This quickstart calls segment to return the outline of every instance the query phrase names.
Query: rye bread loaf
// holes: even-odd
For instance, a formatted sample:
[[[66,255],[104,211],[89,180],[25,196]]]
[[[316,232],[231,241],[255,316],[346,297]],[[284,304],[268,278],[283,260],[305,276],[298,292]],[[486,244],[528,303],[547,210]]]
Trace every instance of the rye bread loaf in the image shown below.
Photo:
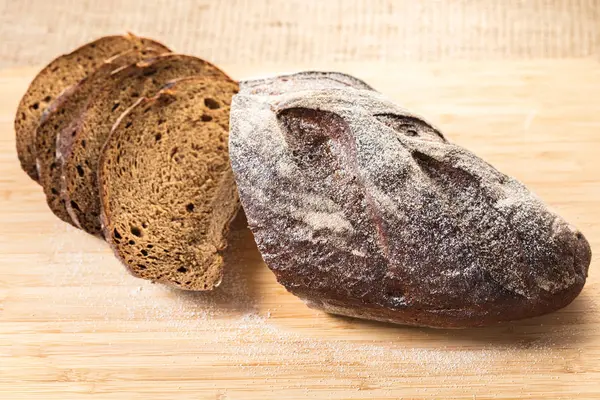
[[[171,54],[158,57],[150,62],[144,62],[129,66],[113,72],[110,77],[103,85],[102,89],[96,92],[85,110],[74,123],[74,130],[63,130],[59,136],[58,148],[64,149],[63,143],[70,143],[70,147],[61,152],[62,158],[62,179],[61,192],[68,212],[75,225],[94,235],[101,235],[100,214],[100,204],[97,185],[97,165],[101,150],[117,118],[140,97],[152,97],[168,82],[174,79],[190,76],[204,76],[220,80],[229,79],[224,73],[210,63],[192,56]]]
[[[234,218],[239,207],[239,201],[228,157],[228,126],[231,97],[239,90],[237,84],[223,76],[207,78],[198,77],[179,80],[153,98],[139,101],[119,119],[105,145],[98,167],[104,236],[117,255],[135,276],[189,290],[209,290],[220,284],[223,268],[222,252],[226,246],[226,236],[230,222]]]
[[[35,152],[39,181],[43,188],[48,206],[54,214],[64,221],[73,224],[65,206],[64,200],[60,194],[62,171],[62,154],[70,150],[70,140],[74,137],[70,134],[76,130],[77,124],[81,120],[80,115],[85,109],[94,93],[102,89],[115,69],[134,63],[149,57],[155,57],[164,52],[151,49],[130,50],[110,59],[78,83],[65,90],[44,112],[35,135]],[[57,148],[57,136],[64,131],[61,148]]]
[[[56,97],[67,88],[75,84],[103,64],[104,60],[129,50],[153,47],[159,51],[169,52],[168,48],[158,42],[130,34],[122,36],[107,36],[86,44],[70,53],[58,57],[41,70],[33,80],[19,103],[14,123],[16,139],[17,154],[23,169],[33,180],[38,181],[36,165],[35,143],[35,132],[43,112]]]
[[[312,307],[332,313],[403,324],[450,328],[480,326],[540,315],[568,305],[584,287],[591,256],[590,246],[581,233],[553,212],[519,182],[503,174],[467,150],[449,142],[436,128],[375,92],[347,88],[297,92],[280,96],[235,95],[231,108],[230,157],[242,204],[262,256],[281,284]]]
[[[240,94],[269,95],[276,95],[305,90],[312,90],[330,88],[338,88],[351,87],[356,89],[371,90],[375,90],[363,81],[353,76],[338,72],[316,71],[304,71],[296,73],[243,81],[240,82]]]

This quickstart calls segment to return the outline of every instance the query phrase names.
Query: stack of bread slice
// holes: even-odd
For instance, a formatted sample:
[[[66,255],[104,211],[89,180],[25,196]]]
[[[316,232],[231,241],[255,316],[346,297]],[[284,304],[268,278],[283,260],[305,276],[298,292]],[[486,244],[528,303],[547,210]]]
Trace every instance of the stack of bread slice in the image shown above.
[[[34,78],[18,107],[15,124],[18,157],[25,172],[42,186],[50,209],[61,219],[89,233],[106,239],[116,254],[134,275],[189,290],[207,290],[219,285],[223,267],[222,254],[229,225],[239,209],[239,201],[228,158],[229,109],[233,95],[238,92],[238,84],[217,67],[196,57],[173,53],[161,43],[130,34],[100,38],[52,61]]]

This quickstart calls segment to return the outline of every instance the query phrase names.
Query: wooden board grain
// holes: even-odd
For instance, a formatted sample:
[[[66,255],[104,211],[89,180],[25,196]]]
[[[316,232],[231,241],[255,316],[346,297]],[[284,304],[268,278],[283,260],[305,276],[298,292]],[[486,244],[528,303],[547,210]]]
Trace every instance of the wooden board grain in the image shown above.
[[[568,307],[554,314],[491,328],[450,331],[401,327],[331,316],[309,309],[279,286],[257,252],[250,233],[239,223],[224,283],[215,293],[181,293],[128,276],[104,243],[57,220],[47,208],[41,189],[20,170],[14,148],[13,116],[18,100],[36,71],[28,68],[0,72],[0,322],[0,399],[167,399],[366,398],[505,399],[573,398],[592,399],[600,397],[599,281],[596,258],[592,261],[589,280],[582,294]],[[586,234],[594,252],[600,245],[600,179],[600,64],[591,60],[566,61],[478,62],[413,64],[347,63],[309,66],[354,73],[394,99],[440,126],[450,139],[476,152],[501,170],[520,179]],[[303,65],[223,66],[236,78],[300,69]]]

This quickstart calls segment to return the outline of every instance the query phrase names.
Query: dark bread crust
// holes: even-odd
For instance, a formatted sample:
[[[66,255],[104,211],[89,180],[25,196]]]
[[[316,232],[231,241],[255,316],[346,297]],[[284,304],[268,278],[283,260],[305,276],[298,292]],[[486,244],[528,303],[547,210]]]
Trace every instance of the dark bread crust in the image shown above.
[[[129,50],[151,47],[166,52],[170,50],[160,43],[150,39],[138,37],[132,34],[120,36],[106,36],[84,45],[70,53],[57,57],[38,73],[29,86],[18,106],[14,123],[16,139],[17,154],[23,169],[33,180],[38,181],[35,148],[35,132],[43,112],[64,90],[76,83],[103,64],[104,60]]]
[[[104,84],[102,89],[95,94],[85,110],[75,122],[76,126],[74,131],[63,130],[58,139],[60,148],[63,141],[71,144],[63,155],[61,194],[70,217],[78,227],[93,235],[102,235],[100,219],[100,202],[97,185],[97,167],[102,147],[118,117],[139,98],[153,96],[166,84],[173,79],[197,75],[222,79],[229,79],[226,74],[210,63],[192,56],[176,54],[169,54],[157,57],[150,61],[128,66],[113,72]]]
[[[226,239],[229,226],[240,206],[237,191],[228,158],[227,146],[230,99],[239,88],[236,83],[223,76],[217,78],[196,77],[177,80],[151,100],[141,99],[120,117],[106,142],[99,162],[98,171],[104,235],[117,256],[134,276],[188,290],[210,290],[220,283],[223,271],[222,251],[227,247]]]
[[[103,88],[104,84],[109,81],[111,73],[116,69],[145,59],[149,57],[155,57],[165,52],[149,48],[138,50],[130,50],[105,61],[103,65],[76,84],[66,90],[45,110],[35,135],[35,152],[39,181],[43,188],[48,206],[54,214],[62,220],[74,225],[71,218],[66,209],[63,198],[60,194],[62,175],[62,164],[63,154],[67,154],[70,150],[73,137],[71,133],[76,131],[81,120],[80,116],[95,93]],[[60,147],[56,148],[59,136],[63,138],[59,143]]]
[[[530,317],[554,311],[569,304],[583,289],[591,256],[590,246],[582,234],[554,213],[520,183],[503,174],[468,151],[447,141],[435,127],[372,91],[342,89],[293,92],[280,96],[235,95],[231,110],[230,158],[243,206],[261,254],[282,285],[313,307],[337,314],[404,324],[448,328],[491,325],[497,322]]]

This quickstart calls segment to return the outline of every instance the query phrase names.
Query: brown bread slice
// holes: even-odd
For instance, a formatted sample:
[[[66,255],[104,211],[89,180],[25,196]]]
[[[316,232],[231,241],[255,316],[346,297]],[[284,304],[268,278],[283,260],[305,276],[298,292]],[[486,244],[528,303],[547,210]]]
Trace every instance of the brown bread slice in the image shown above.
[[[18,106],[14,124],[16,135],[17,154],[23,169],[33,180],[38,180],[34,142],[35,138],[35,132],[43,112],[56,97],[67,88],[75,84],[103,64],[104,60],[129,50],[152,47],[167,53],[169,49],[160,43],[146,38],[141,38],[131,34],[120,36],[107,36],[88,43],[68,54],[59,56],[38,73],[29,86]]]
[[[104,147],[98,170],[104,234],[115,253],[135,276],[189,290],[210,290],[221,282],[223,264],[222,252],[225,248],[227,231],[239,208],[239,200],[228,157],[228,129],[231,98],[239,89],[236,83],[223,77],[217,79],[195,77],[177,81],[154,98],[140,100],[119,119]]]
[[[73,130],[60,132],[58,147],[63,149],[62,142],[72,141],[70,149],[62,152],[62,173],[63,177],[61,190],[68,212],[76,226],[94,235],[101,235],[100,214],[100,205],[97,184],[97,163],[102,148],[117,118],[139,98],[154,96],[165,84],[173,79],[197,75],[223,80],[229,78],[215,66],[198,58],[184,55],[171,54],[158,57],[151,62],[138,63],[114,72],[101,90],[94,94],[93,99],[77,121]]]
[[[55,215],[64,221],[73,224],[64,204],[64,199],[60,196],[61,180],[61,171],[62,153],[69,150],[70,146],[69,139],[73,136],[65,135],[66,139],[61,142],[61,148],[56,148],[58,132],[66,131],[70,133],[75,129],[80,115],[86,107],[93,93],[101,89],[110,78],[111,72],[120,67],[134,63],[148,57],[155,57],[160,54],[154,49],[143,49],[141,50],[131,50],[106,61],[103,65],[79,82],[63,92],[48,108],[42,117],[40,125],[36,128],[35,141],[35,151],[39,181],[44,190],[48,205]]]

